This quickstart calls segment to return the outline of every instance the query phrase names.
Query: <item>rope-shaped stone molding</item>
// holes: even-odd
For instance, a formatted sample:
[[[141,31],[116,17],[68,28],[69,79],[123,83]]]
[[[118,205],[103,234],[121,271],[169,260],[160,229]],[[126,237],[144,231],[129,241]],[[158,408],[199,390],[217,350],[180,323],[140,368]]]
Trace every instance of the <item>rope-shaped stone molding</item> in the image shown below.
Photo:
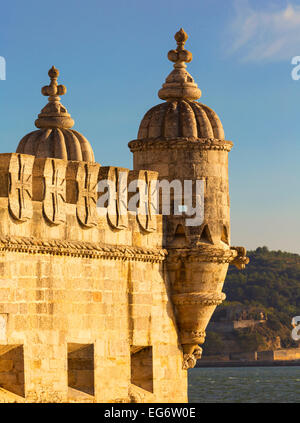
[[[206,246],[204,247],[199,246],[198,248],[174,249],[175,250],[169,249],[168,252],[168,263],[179,263],[180,261],[189,262],[206,262],[219,263],[223,264],[226,263],[230,263],[237,257],[238,253],[235,249],[228,249],[226,250],[214,247],[212,248]]]
[[[204,331],[191,330],[191,331],[184,330],[180,330],[180,339],[182,344],[186,342],[188,343],[192,343],[195,342],[196,344],[199,343],[204,343],[205,338],[206,336],[206,332]]]
[[[116,246],[97,243],[78,241],[46,240],[38,239],[31,237],[9,237],[0,238],[0,252],[19,252],[33,254],[47,254],[61,256],[68,256],[85,258],[100,259],[121,260],[125,261],[127,260],[158,263],[164,261],[168,251],[162,249],[134,247],[128,246]]]
[[[191,293],[176,294],[172,295],[172,302],[176,305],[189,305],[196,304],[210,306],[216,306],[220,304],[225,300],[226,296],[223,292],[218,293],[202,292],[193,292]]]
[[[128,145],[132,153],[133,152],[149,150],[159,150],[182,149],[186,149],[187,147],[198,150],[215,150],[228,151],[228,152],[232,149],[233,143],[232,141],[213,139],[215,138],[204,138],[198,139],[194,138],[162,139],[164,140],[159,139],[152,138],[145,140],[134,140],[129,142]]]

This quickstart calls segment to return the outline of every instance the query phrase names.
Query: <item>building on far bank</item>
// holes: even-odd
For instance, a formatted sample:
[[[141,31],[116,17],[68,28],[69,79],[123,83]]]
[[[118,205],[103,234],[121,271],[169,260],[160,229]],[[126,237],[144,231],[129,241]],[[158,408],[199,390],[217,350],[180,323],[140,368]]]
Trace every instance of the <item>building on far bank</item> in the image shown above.
[[[95,161],[92,146],[83,135],[73,129],[74,121],[59,100],[67,89],[56,82],[60,72],[54,67],[49,70],[50,84],[42,88],[42,94],[49,98],[35,123],[37,129],[22,138],[15,153],[0,154],[0,269],[0,402],[187,402],[187,369],[194,366],[201,353],[207,325],[214,310],[225,298],[222,289],[229,263],[242,269],[248,261],[244,247],[230,247],[229,191],[228,186],[228,154],[233,144],[225,139],[221,121],[213,110],[197,101],[202,93],[185,67],[192,59],[192,54],[184,49],[187,34],[181,29],[175,36],[177,47],[167,55],[175,66],[158,93],[163,102],[148,111],[142,120],[137,139],[130,142],[129,147],[133,155],[133,170],[114,167],[103,167]],[[169,215],[155,212],[151,194],[157,180],[177,181],[204,181],[204,215],[200,225],[187,225],[187,198],[171,198],[178,207],[172,207]],[[116,197],[108,200],[108,206],[97,208],[99,181],[115,189]],[[135,211],[127,207],[127,200],[133,197],[127,186],[135,180],[141,199]],[[126,201],[120,202],[121,179],[128,181],[122,187],[122,198]],[[197,204],[198,194],[193,192],[192,198]]]

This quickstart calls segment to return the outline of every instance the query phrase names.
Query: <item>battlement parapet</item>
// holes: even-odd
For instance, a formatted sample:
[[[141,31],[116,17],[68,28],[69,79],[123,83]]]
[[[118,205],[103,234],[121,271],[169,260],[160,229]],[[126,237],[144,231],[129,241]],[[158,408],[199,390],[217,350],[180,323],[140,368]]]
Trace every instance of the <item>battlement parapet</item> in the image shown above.
[[[114,230],[123,230],[128,228],[128,216],[129,212],[134,215],[143,232],[147,233],[156,231],[157,227],[155,211],[151,201],[151,184],[157,180],[158,173],[151,171],[130,171],[129,169],[110,166],[104,167],[95,162],[70,161],[52,158],[37,158],[31,155],[15,153],[0,154],[0,197],[8,199],[8,212],[16,223],[26,222],[33,217],[33,202],[42,202],[42,215],[49,225],[56,226],[66,222],[68,204],[75,205],[76,220],[83,229],[95,228],[102,216],[106,217],[108,227]],[[133,186],[135,186],[137,197],[135,203],[140,205],[135,208],[128,206],[128,202],[133,196]],[[141,185],[145,186],[149,187],[146,199]]]

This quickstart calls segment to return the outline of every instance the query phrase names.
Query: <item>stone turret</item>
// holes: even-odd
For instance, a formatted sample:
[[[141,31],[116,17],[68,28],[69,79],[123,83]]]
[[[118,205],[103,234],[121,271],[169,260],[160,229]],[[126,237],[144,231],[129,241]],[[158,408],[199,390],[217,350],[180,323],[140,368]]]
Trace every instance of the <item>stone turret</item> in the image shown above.
[[[138,139],[130,142],[129,146],[134,156],[134,170],[147,169],[159,172],[159,180],[167,179],[170,183],[178,179],[184,187],[184,181],[191,180],[195,188],[196,181],[203,180],[204,196],[204,214],[199,225],[190,226],[186,224],[186,214],[174,209],[169,216],[164,216],[164,224],[165,246],[168,250],[167,266],[171,285],[172,300],[176,310],[180,341],[184,352],[183,368],[193,367],[201,354],[201,349],[198,345],[204,343],[206,327],[216,306],[226,299],[222,289],[229,263],[235,264],[242,269],[248,261],[245,250],[241,247],[230,247],[230,212],[228,178],[228,153],[234,144],[230,141],[225,140],[222,124],[216,113],[206,105],[196,101],[201,96],[201,92],[191,75],[186,71],[186,64],[192,60],[192,54],[183,48],[188,37],[182,28],[175,36],[177,49],[169,51],[168,58],[175,63],[174,68],[159,91],[157,96],[166,101],[148,110],[142,120],[138,133]],[[185,203],[182,195],[180,208],[184,211]],[[193,201],[197,200],[197,194],[192,193]]]
[[[59,95],[65,95],[67,90],[64,85],[57,85],[57,79],[60,73],[53,65],[48,74],[51,81],[49,86],[44,86],[41,91],[44,96],[49,96],[49,102],[42,110],[35,122],[35,126],[40,129],[30,133],[23,137],[19,144],[16,153],[28,154],[43,158],[49,157],[67,160],[94,162],[94,155],[91,145],[83,135],[76,131],[71,129],[75,122],[60,101]]]

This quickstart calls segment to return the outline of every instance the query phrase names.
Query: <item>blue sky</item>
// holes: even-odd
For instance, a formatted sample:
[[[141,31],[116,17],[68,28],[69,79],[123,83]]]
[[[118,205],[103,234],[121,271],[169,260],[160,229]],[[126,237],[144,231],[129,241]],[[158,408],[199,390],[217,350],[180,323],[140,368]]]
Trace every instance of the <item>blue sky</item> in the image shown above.
[[[187,3],[177,0],[129,0],[43,1],[12,1],[2,4],[0,20],[0,56],[5,57],[7,65],[7,80],[0,82],[0,109],[1,113],[0,152],[14,152],[23,135],[35,129],[34,120],[47,100],[40,95],[41,86],[48,84],[47,70],[54,64],[61,72],[59,81],[67,86],[69,92],[61,99],[75,121],[75,128],[84,134],[92,144],[98,162],[104,165],[114,165],[132,168],[132,157],[126,143],[136,137],[139,124],[145,112],[160,101],[156,95],[172,67],[166,56],[168,50],[175,47],[174,34],[182,26],[190,36],[185,48],[193,52],[193,60],[187,67],[202,91],[201,101],[216,110],[224,126],[226,138],[235,142],[229,161],[232,232],[232,244],[254,248],[261,246],[300,253],[300,199],[299,194],[300,172],[299,168],[300,148],[300,82],[291,78],[292,56],[300,56],[300,1],[191,0]]]

